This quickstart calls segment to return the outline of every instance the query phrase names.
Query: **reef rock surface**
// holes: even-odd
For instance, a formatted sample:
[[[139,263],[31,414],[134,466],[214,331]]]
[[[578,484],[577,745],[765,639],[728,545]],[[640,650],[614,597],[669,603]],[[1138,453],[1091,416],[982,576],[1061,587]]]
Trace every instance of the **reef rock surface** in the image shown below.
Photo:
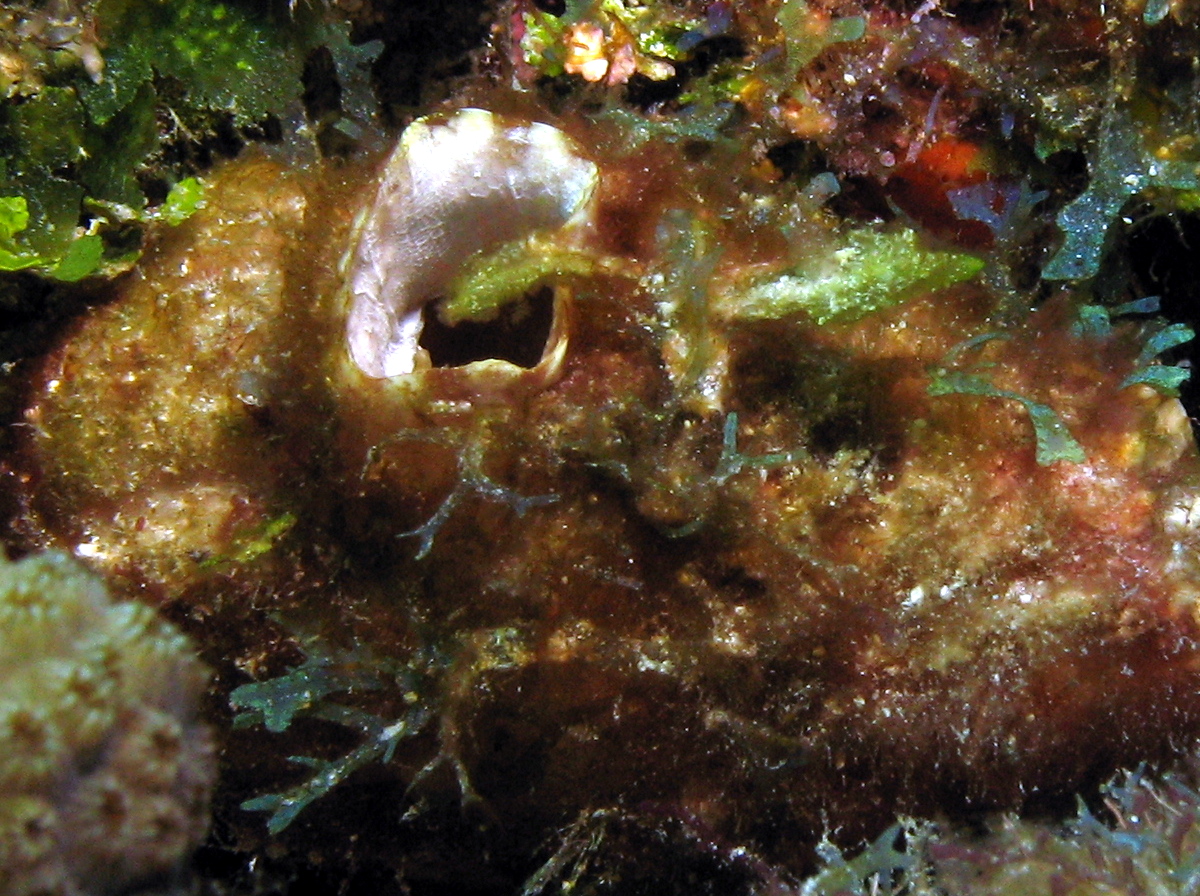
[[[394,878],[531,892],[585,865],[602,830],[652,854],[650,828],[750,887],[805,874],[826,831],[852,845],[886,830],[897,815],[1016,809],[1063,798],[1144,760],[1166,760],[1200,732],[1200,457],[1164,353],[1187,337],[1146,303],[1101,301],[1085,286],[1045,284],[1038,297],[1015,287],[1014,233],[999,211],[1034,207],[1026,182],[964,173],[956,187],[992,186],[977,230],[931,224],[927,186],[914,214],[866,221],[833,214],[828,180],[784,178],[736,141],[637,128],[618,116],[545,110],[523,92],[493,86],[421,120],[389,159],[347,167],[256,151],[212,173],[205,207],[155,245],[109,303],[91,310],[46,361],[30,392],[20,453],[26,538],[69,548],[109,575],[166,602],[221,660],[238,721],[230,735],[222,814],[248,851],[276,836],[297,853],[385,867]],[[953,56],[955,74],[926,91],[921,123],[966,113],[968,58]],[[842,177],[883,176],[817,125],[809,121]],[[869,41],[821,57],[854,73],[887,49]],[[910,177],[935,161],[914,133]]]

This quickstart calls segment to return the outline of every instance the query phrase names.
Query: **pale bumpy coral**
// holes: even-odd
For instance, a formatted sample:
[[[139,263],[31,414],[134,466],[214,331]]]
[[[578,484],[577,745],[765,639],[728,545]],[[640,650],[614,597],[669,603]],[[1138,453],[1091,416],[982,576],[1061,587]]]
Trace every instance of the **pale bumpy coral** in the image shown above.
[[[197,702],[208,677],[186,640],[144,604],[113,602],[103,582],[66,555],[45,553],[14,562],[0,561],[0,771],[0,892],[12,896],[93,896],[129,892],[173,874],[204,835],[208,824],[208,797],[216,774],[210,733],[197,717]]]

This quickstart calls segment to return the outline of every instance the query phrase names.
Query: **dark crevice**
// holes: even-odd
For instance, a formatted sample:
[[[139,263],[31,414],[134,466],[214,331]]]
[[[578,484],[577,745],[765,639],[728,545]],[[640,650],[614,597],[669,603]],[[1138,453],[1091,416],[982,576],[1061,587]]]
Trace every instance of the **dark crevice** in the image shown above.
[[[464,321],[452,326],[445,323],[437,313],[437,302],[426,303],[423,312],[423,330],[419,343],[429,354],[433,367],[455,367],[486,359],[504,360],[525,368],[532,368],[539,364],[549,338],[554,316],[554,297],[552,288],[545,287],[502,307],[494,320],[480,322]]]
[[[1130,268],[1134,296],[1160,295],[1162,314],[1171,321],[1185,324],[1200,332],[1200,214],[1178,212],[1150,216],[1129,228],[1125,252]],[[1194,371],[1192,377],[1181,386],[1181,398],[1188,414],[1194,421],[1200,419],[1200,384]],[[1193,340],[1173,350],[1163,361],[1191,366],[1196,364],[1197,345]]]

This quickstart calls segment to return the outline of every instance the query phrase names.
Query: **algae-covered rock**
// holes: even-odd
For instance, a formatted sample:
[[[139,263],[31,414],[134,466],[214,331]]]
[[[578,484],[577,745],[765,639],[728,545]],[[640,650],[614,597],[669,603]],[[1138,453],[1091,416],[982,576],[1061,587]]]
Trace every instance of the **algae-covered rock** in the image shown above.
[[[47,352],[29,350],[1,475],[13,484],[11,536],[25,547],[65,546],[110,577],[168,596],[212,657],[235,715],[226,736],[208,892],[738,893],[861,892],[916,867],[917,831],[896,816],[970,817],[1064,805],[1125,767],[1177,761],[1200,734],[1200,469],[1179,350],[1194,329],[1169,281],[1185,279],[1166,248],[1135,278],[1133,201],[1192,220],[1194,166],[1194,14],[1178,3],[1103,5],[1098,0],[764,1],[513,0],[491,5],[490,36],[449,102],[393,114],[408,125],[389,161],[328,152],[307,96],[308,133],[211,169],[191,202],[168,198],[155,224],[178,202],[195,213],[173,229],[150,229],[135,272],[102,290]],[[188,101],[217,102],[221,78],[158,46],[156,39],[103,45],[107,80],[77,97],[56,81],[19,106],[21,135],[63,122],[41,157],[51,176],[94,172],[71,138],[75,105],[136,121],[168,78]],[[20,248],[38,225],[34,201],[0,204],[0,239]],[[232,4],[216,40],[236,55],[257,16]],[[4,809],[26,832],[56,806],[37,792]],[[196,1],[156,11],[158,22],[197,21],[220,5]],[[374,69],[381,99],[402,90],[386,52]],[[379,27],[386,47],[420,45],[419,31]],[[242,123],[273,107],[265,98],[222,109]],[[381,22],[408,22],[399,5],[376,0]],[[1154,63],[1133,48],[1143,36],[1168,52]],[[132,23],[149,0],[124,0]],[[117,90],[122,68],[139,90]]]
[[[302,171],[251,154],[211,175],[207,206],[162,240],[107,305],[94,309],[46,362],[24,415],[30,510],[47,534],[118,576],[131,568],[190,615],[229,665],[255,679],[230,694],[241,714],[231,737],[222,822],[237,826],[237,849],[369,861],[383,874],[461,888],[473,873],[503,878],[487,892],[516,893],[550,844],[572,853],[571,818],[612,818],[626,805],[635,829],[686,821],[699,843],[734,843],[780,874],[807,874],[826,826],[837,825],[843,848],[874,836],[896,815],[1022,807],[1030,798],[1074,792],[1121,766],[1161,757],[1200,730],[1196,657],[1200,463],[1184,409],[1164,388],[1157,355],[1184,336],[1141,303],[1107,310],[1067,293],[1005,326],[995,310],[1004,300],[971,270],[927,268],[917,239],[879,243],[822,277],[831,230],[803,198],[761,202],[751,219],[718,177],[730,157],[656,144],[635,160],[594,139],[594,227],[580,233],[578,249],[641,276],[568,272],[572,326],[557,375],[485,392],[457,375],[474,338],[439,320],[440,287],[417,290],[420,337],[439,329],[462,353],[428,345],[426,371],[355,377],[347,282],[355,276],[353,222],[388,178]],[[494,207],[456,188],[426,216],[461,239],[468,262],[495,253],[490,216],[523,212],[527,196],[500,191]],[[763,314],[746,291],[774,272],[793,288]],[[835,307],[805,308],[808,277],[836,284]],[[417,220],[366,231],[382,248],[418,232]],[[529,127],[530,118],[448,111],[493,125]],[[591,123],[566,116],[555,128],[581,146]],[[684,201],[681,170],[705,190],[704,202]],[[266,558],[274,533],[294,519],[286,544]],[[212,560],[227,561],[217,606]],[[264,607],[281,623],[247,626]],[[475,810],[505,823],[476,828]]]
[[[0,561],[0,777],[0,891],[13,896],[97,896],[125,891],[175,871],[204,835],[208,825],[208,797],[216,773],[210,733],[197,717],[197,702],[208,678],[186,639],[143,604],[114,602],[102,581],[65,555],[50,552],[14,562]]]
[[[288,357],[304,355],[293,334],[302,327],[304,303],[296,301],[308,285],[289,278],[287,266],[293,245],[303,238],[307,198],[296,181],[271,159],[250,157],[227,177],[214,172],[207,191],[208,205],[150,249],[158,274],[125,280],[119,302],[94,310],[49,372],[48,400],[28,419],[36,426],[38,450],[57,458],[47,469],[46,516],[53,519],[62,505],[90,508],[76,519],[86,534],[81,554],[106,571],[133,567],[165,580],[171,593],[210,566],[225,563],[287,511],[276,499],[274,487],[307,452],[301,448],[264,451],[264,443],[278,444],[277,419],[296,406],[318,407],[320,398],[293,386]],[[319,441],[309,432],[305,446]]]

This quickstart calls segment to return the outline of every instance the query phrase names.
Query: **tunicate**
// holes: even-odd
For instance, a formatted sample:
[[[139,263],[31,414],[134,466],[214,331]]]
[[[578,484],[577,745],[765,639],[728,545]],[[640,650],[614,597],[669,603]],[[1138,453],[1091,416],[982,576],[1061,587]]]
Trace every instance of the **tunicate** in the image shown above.
[[[579,155],[569,138],[559,129],[540,122],[512,124],[482,109],[464,109],[443,120],[423,119],[410,125],[387,165],[374,200],[361,223],[348,274],[347,344],[351,358],[363,373],[380,379],[400,376],[430,367],[429,355],[420,345],[423,306],[444,296],[448,285],[470,258],[525,237],[552,231],[565,236],[584,227],[597,181],[597,166]]]

